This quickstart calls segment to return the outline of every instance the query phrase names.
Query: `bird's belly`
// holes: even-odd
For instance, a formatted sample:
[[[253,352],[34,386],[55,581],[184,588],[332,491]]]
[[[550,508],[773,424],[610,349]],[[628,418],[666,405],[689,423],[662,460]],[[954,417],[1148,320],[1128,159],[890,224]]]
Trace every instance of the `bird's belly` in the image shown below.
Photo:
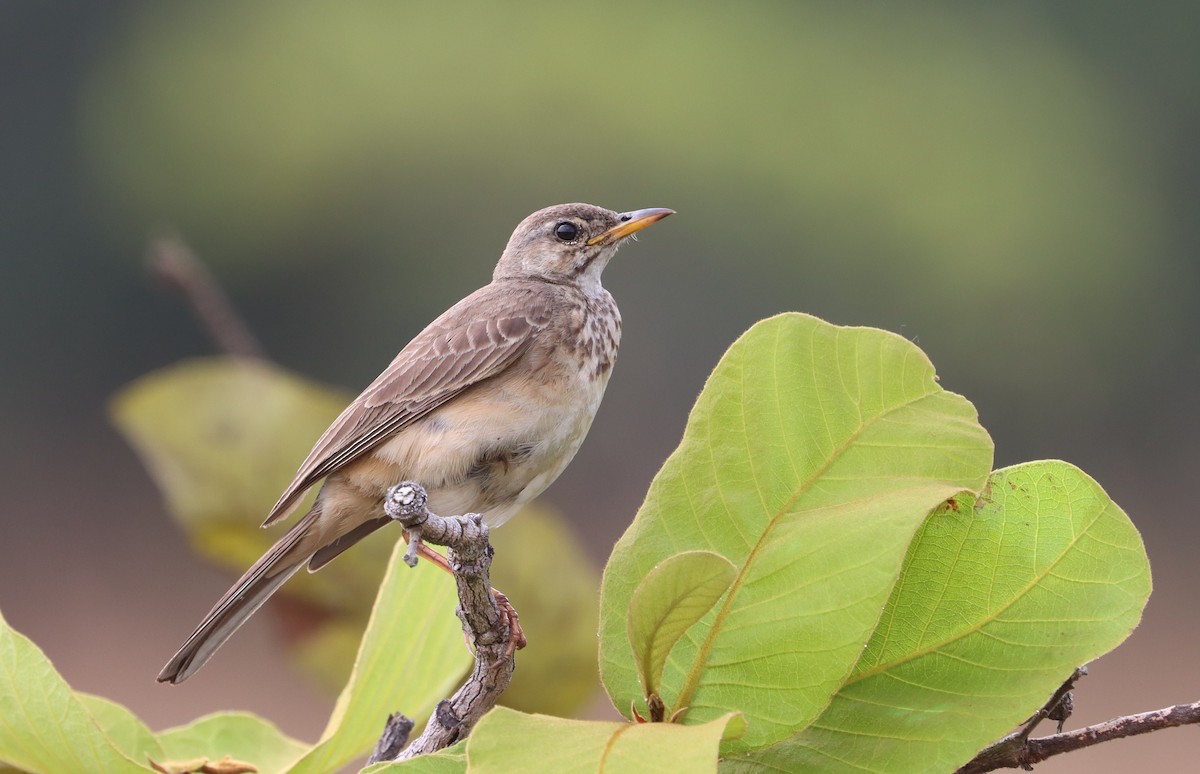
[[[479,384],[391,437],[354,465],[352,477],[382,493],[392,484],[404,480],[416,480],[428,490],[431,511],[443,515],[482,513],[490,526],[500,525],[545,489],[560,475],[582,444],[603,394],[606,379],[579,380],[566,385],[509,381]],[[562,390],[572,393],[572,400],[563,400]]]

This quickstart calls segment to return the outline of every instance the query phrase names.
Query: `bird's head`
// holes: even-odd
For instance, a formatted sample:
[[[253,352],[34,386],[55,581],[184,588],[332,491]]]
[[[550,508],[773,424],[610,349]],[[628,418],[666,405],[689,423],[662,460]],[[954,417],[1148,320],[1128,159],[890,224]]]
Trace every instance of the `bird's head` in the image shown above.
[[[599,285],[601,273],[623,240],[636,232],[673,213],[670,209],[654,208],[622,213],[583,203],[573,203],[552,206],[534,213],[523,220],[513,233],[495,270],[494,278],[537,278],[555,282],[567,282],[584,286]]]

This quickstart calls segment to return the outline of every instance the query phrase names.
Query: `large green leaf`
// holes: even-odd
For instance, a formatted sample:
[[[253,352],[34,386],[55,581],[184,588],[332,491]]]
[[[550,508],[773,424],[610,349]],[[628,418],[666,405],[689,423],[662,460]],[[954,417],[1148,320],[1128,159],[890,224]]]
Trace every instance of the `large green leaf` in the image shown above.
[[[716,771],[718,746],[723,736],[743,730],[741,719],[732,712],[704,724],[687,726],[669,723],[636,724],[571,720],[541,715],[528,715],[498,706],[484,717],[467,740],[468,769],[474,774],[544,771],[559,774],[583,774],[587,772],[695,772]]]
[[[934,513],[918,534],[884,615],[863,656],[826,711],[805,731],[773,746],[726,762],[728,771],[803,771],[950,772],[1034,711],[1076,666],[1097,657],[1120,643],[1135,628],[1150,591],[1149,567],[1138,532],[1095,482],[1073,466],[1054,461],[1029,463],[994,472],[980,498],[964,494]]]
[[[932,365],[919,349],[903,338],[875,329],[837,327],[805,315],[786,314],[758,323],[733,345],[716,368],[692,412],[681,445],[664,464],[635,519],[614,550],[604,575],[601,614],[601,668],[603,681],[614,704],[624,712],[641,693],[624,623],[634,587],[655,564],[682,551],[708,550],[733,562],[738,573],[724,601],[685,634],[669,656],[661,690],[669,710],[688,707],[686,722],[700,722],[741,710],[749,724],[744,738],[726,746],[731,750],[752,748],[783,739],[808,725],[826,706],[858,660],[886,602],[913,534],[935,505],[964,490],[978,490],[990,470],[992,446],[968,401],[938,387]]]
[[[215,762],[227,756],[235,760],[245,762],[255,766],[260,774],[271,774],[284,771],[288,763],[307,748],[306,744],[288,737],[272,724],[250,713],[238,712],[225,712],[204,716],[188,724],[163,731],[157,736],[166,761],[186,761],[205,759]]]
[[[60,772],[145,772],[150,770],[144,761],[136,762],[106,736],[83,702],[72,691],[40,649],[27,638],[15,632],[0,615],[0,761],[26,771],[53,774]]]
[[[291,767],[289,772],[329,772],[370,751],[382,731],[388,714],[401,711],[419,724],[429,716],[437,702],[449,695],[465,674],[471,660],[456,615],[457,598],[454,580],[426,561],[411,569],[403,563],[404,543],[397,543],[368,624],[350,680],[343,690],[319,743]]]

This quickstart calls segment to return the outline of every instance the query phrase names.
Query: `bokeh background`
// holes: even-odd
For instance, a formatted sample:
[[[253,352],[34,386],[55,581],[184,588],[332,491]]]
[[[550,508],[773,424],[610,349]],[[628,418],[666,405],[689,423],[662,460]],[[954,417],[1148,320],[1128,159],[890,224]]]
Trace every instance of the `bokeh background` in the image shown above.
[[[512,227],[533,209],[575,199],[621,209],[666,205],[679,211],[622,252],[605,277],[626,318],[620,363],[587,444],[545,499],[566,513],[598,565],[632,516],[654,472],[678,440],[691,402],[726,345],[757,319],[785,310],[805,310],[837,323],[886,327],[918,342],[937,364],[943,385],[972,399],[997,443],[997,465],[1045,457],[1067,458],[1095,476],[1144,532],[1157,586],[1141,627],[1121,649],[1097,663],[1077,695],[1077,724],[1199,698],[1195,481],[1200,367],[1200,190],[1198,5],[1191,3],[563,3],[2,3],[0,20],[0,606],[10,623],[39,642],[73,686],[124,702],[156,728],[233,706],[262,713],[299,738],[317,737],[333,697],[280,662],[271,622],[253,621],[198,678],[176,689],[154,685],[156,670],[230,580],[191,552],[143,467],[106,418],[108,397],[139,375],[213,349],[181,301],[149,280],[143,261],[148,236],[172,227],[203,257],[277,363],[347,391],[360,389],[434,315],[485,281]],[[1046,771],[1174,770],[1197,757],[1196,732],[1184,729],[1104,746],[1045,764]]]

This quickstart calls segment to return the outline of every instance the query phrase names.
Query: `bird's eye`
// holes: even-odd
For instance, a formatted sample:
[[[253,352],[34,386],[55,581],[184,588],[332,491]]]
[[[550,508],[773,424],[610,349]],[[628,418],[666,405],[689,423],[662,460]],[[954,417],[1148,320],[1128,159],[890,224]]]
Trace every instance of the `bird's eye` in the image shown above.
[[[554,234],[560,241],[567,242],[572,242],[577,238],[579,230],[573,223],[564,221],[557,224],[554,230]]]

